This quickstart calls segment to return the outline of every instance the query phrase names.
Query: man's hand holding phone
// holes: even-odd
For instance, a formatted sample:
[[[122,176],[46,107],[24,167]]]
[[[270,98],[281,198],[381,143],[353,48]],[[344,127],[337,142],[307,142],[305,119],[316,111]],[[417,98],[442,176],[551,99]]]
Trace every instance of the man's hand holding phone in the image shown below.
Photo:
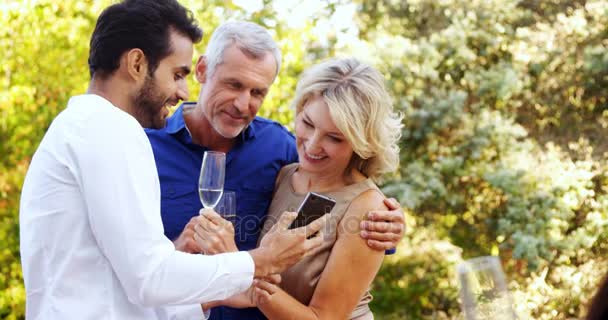
[[[308,225],[293,229],[288,229],[298,215],[294,212],[284,212],[278,221],[262,239],[259,247],[253,250],[249,251],[255,263],[255,277],[262,277],[274,274],[280,273],[298,262],[312,251],[321,245],[323,241],[321,230],[326,223],[328,215],[324,215],[320,218],[313,221]]]

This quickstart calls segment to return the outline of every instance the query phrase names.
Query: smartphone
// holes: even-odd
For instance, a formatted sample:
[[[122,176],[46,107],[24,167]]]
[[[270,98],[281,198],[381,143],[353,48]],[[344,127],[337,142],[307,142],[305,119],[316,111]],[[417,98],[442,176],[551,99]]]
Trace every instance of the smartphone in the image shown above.
[[[301,204],[297,211],[298,214],[296,219],[292,223],[288,229],[292,229],[308,225],[310,223],[326,214],[330,213],[336,203],[335,199],[313,192],[309,192]]]

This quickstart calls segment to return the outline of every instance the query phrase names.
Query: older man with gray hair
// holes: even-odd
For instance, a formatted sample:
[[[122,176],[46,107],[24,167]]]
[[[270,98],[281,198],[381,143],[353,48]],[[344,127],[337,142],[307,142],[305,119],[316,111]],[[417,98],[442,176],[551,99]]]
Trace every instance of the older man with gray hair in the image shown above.
[[[164,129],[146,131],[154,152],[161,185],[161,211],[166,236],[173,240],[178,250],[211,254],[255,248],[272,196],[276,177],[281,167],[298,161],[294,136],[280,124],[256,115],[280,70],[282,53],[266,29],[252,22],[227,22],[218,27],[212,35],[205,54],[198,59],[195,69],[197,81],[202,85],[197,103],[183,103],[167,121],[167,125]],[[212,213],[202,216],[197,216],[201,206],[198,196],[197,184],[203,153],[208,150],[226,152],[226,175],[225,190],[235,191],[237,200],[237,217],[235,225],[236,248],[204,231],[214,224],[226,224],[220,217]],[[371,212],[362,225],[362,237],[367,238],[370,247],[380,250],[393,249],[402,236],[404,228],[403,214],[395,200],[386,200],[387,204],[393,211]],[[266,319],[256,308],[237,309],[228,307],[219,307],[212,310],[211,319]]]

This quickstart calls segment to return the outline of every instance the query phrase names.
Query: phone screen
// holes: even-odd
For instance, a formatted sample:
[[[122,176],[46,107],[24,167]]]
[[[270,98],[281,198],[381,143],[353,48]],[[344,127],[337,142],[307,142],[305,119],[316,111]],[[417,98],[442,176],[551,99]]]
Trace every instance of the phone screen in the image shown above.
[[[337,201],[329,197],[312,192],[309,192],[305,198],[297,211],[298,215],[296,219],[292,223],[289,228],[290,229],[301,227],[307,225],[313,221],[321,217],[326,214],[330,213]]]

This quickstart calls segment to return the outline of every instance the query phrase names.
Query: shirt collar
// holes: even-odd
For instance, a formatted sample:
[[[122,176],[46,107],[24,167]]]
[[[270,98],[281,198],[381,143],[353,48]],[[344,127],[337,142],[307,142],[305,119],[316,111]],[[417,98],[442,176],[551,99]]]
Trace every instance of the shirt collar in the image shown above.
[[[165,130],[170,134],[175,134],[181,131],[186,129],[183,114],[183,109],[185,105],[195,105],[197,102],[184,102],[176,109],[172,116],[167,119],[166,126]]]
[[[241,134],[240,136],[242,137],[243,141],[246,141],[255,138],[255,129],[257,125],[254,119],[245,129]]]
[[[169,134],[173,135],[177,134],[182,131],[187,131],[183,115],[183,111],[184,107],[190,107],[196,105],[196,102],[184,102],[176,109],[172,116],[167,119],[165,129]],[[239,135],[242,140],[245,141],[255,138],[256,125],[255,121],[252,121],[243,132]]]

